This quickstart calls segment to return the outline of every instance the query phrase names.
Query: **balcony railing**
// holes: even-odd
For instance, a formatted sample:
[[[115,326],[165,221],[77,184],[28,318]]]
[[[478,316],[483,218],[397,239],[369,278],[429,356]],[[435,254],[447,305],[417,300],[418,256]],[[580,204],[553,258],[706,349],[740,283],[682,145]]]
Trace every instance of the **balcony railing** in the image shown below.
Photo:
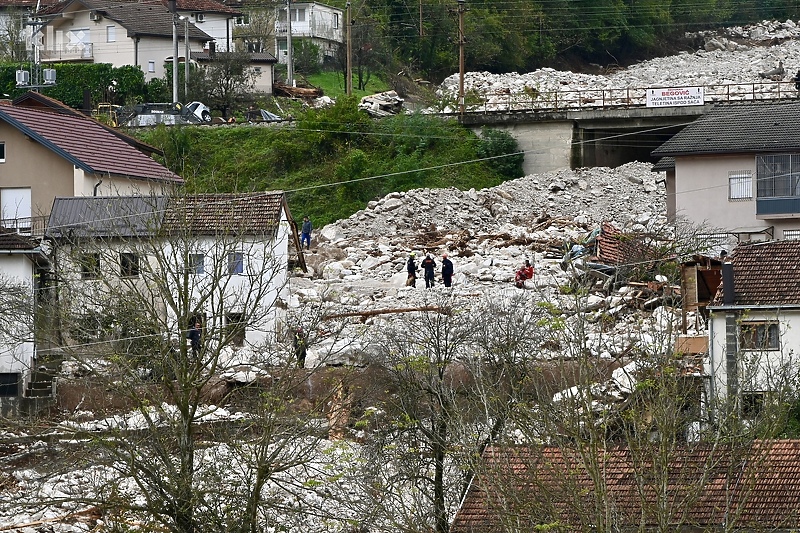
[[[41,60],[50,62],[59,61],[93,60],[93,43],[72,43],[64,45],[46,45],[40,52],[40,56]]]
[[[756,211],[757,216],[762,216],[776,218],[782,215],[789,216],[800,216],[800,197],[771,197],[769,198],[758,198],[756,204]]]
[[[10,219],[0,219],[0,227],[2,228],[14,230],[20,234],[36,237],[40,237],[44,235],[47,225],[48,217],[44,216],[39,216],[35,217],[25,217]]]

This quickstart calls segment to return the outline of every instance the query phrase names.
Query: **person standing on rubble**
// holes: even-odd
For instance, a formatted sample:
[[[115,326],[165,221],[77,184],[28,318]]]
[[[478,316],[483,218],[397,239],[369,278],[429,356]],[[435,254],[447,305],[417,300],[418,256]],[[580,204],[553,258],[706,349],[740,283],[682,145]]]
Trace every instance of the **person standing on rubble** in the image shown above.
[[[303,217],[303,221],[301,231],[300,245],[302,250],[304,242],[306,245],[306,249],[310,249],[312,226],[311,222],[308,215]]]
[[[430,253],[427,254],[425,259],[421,262],[421,266],[424,270],[424,277],[426,285],[428,289],[434,288],[435,282],[435,271],[436,263]]]
[[[443,282],[445,287],[451,287],[453,272],[454,274],[454,269],[452,261],[448,259],[448,254],[444,253],[442,256],[442,268],[441,273]]]
[[[408,277],[406,282],[406,286],[416,287],[416,277],[417,267],[415,261],[415,253],[411,252],[407,261],[406,266]]]

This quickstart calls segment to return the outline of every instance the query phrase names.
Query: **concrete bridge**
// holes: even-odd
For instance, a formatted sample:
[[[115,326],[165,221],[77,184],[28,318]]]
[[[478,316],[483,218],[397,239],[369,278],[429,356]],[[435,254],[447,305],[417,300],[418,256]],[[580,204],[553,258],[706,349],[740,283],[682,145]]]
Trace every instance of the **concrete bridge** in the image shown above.
[[[521,150],[525,152],[524,169],[525,174],[546,172],[566,167],[618,166],[631,161],[651,161],[650,152],[720,102],[789,99],[799,98],[793,81],[764,80],[760,82],[695,86],[702,89],[702,104],[688,106],[654,107],[647,106],[647,91],[655,88],[572,90],[545,92],[530,90],[518,94],[504,93],[488,95],[478,102],[468,100],[464,115],[453,113],[463,125],[476,130],[486,127],[508,131],[517,141]]]

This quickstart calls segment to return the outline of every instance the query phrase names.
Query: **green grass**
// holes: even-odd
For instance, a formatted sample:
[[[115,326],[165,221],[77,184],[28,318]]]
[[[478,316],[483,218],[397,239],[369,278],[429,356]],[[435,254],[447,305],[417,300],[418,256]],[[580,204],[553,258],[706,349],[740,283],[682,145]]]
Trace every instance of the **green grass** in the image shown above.
[[[325,95],[334,98],[345,94],[345,78],[342,73],[338,71],[326,71],[305,77],[309,83],[322,89]],[[373,74],[369,80],[366,90],[357,90],[357,79],[354,73],[353,80],[353,95],[360,99],[365,96],[389,90],[390,88],[385,82]]]

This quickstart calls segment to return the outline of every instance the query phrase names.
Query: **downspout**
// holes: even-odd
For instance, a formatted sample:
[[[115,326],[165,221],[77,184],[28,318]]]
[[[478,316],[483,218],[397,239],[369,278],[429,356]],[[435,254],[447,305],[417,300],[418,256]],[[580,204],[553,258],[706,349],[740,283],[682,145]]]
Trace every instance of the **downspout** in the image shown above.
[[[103,182],[102,178],[101,177],[94,187],[93,190],[93,196],[96,197],[98,196],[98,190],[100,186],[101,186]]]
[[[708,412],[709,424],[713,426],[715,416],[714,406],[716,403],[716,365],[714,353],[714,338],[714,321],[713,319],[709,321],[709,346],[708,350],[710,363],[710,378],[708,396],[707,400],[708,404],[707,408]]]
[[[134,64],[135,66],[139,66],[139,60],[138,56],[139,46],[140,37],[136,36],[134,39]]]
[[[232,53],[231,44],[231,27],[233,19],[233,17],[229,17],[227,20],[226,25],[226,51],[230,53],[231,51]]]

